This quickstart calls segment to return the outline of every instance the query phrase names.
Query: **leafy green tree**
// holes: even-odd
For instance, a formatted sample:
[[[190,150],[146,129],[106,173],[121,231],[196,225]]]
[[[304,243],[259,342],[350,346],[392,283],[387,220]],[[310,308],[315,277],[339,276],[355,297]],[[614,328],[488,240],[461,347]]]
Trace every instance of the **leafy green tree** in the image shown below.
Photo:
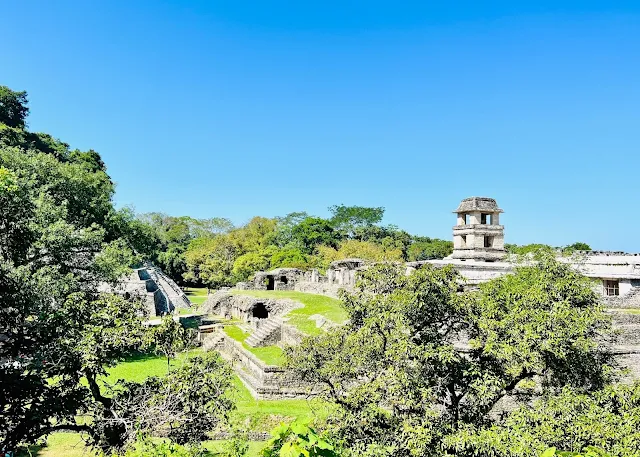
[[[228,422],[229,414],[235,406],[231,395],[233,387],[231,369],[216,352],[208,352],[203,355],[188,358],[184,364],[163,377],[150,377],[141,382],[132,382],[120,380],[109,390],[110,405],[109,409],[97,407],[88,412],[95,432],[91,437],[92,443],[106,450],[114,448],[120,450],[135,442],[140,435],[148,437],[163,436],[180,445],[196,445],[208,439],[207,433]]]
[[[188,348],[193,338],[185,328],[170,315],[163,317],[161,324],[153,329],[153,331],[148,334],[149,344],[153,346],[156,353],[162,354],[167,360],[167,371],[170,372],[170,362],[181,352]]]
[[[234,261],[232,272],[234,276],[243,280],[249,279],[255,272],[267,270],[270,265],[270,258],[278,250],[274,249],[272,250],[265,250],[258,252],[250,252],[240,256]]]
[[[298,346],[288,350],[288,365],[299,377],[325,387],[324,396],[338,406],[337,413],[329,421],[335,434],[353,453],[384,452],[397,456],[422,455],[440,455],[445,449],[445,438],[468,424],[477,425],[492,421],[491,412],[505,396],[523,403],[542,393],[549,396],[568,384],[583,392],[597,390],[611,379],[611,356],[597,341],[596,336],[608,332],[609,322],[588,280],[550,256],[535,265],[519,267],[515,273],[481,285],[480,291],[458,294],[460,278],[452,267],[437,268],[427,265],[408,277],[400,267],[389,264],[377,265],[363,272],[354,293],[343,295],[343,302],[349,317],[348,323],[323,335],[306,339]]]
[[[563,250],[564,253],[571,253],[575,251],[590,251],[592,250],[590,246],[586,243],[581,242],[577,242],[570,245],[564,247]]]
[[[547,253],[552,253],[556,250],[554,248],[548,245],[542,244],[531,244],[519,246],[514,244],[505,244],[506,251],[512,254],[522,255],[533,254],[537,254],[542,253],[543,255]]]
[[[308,265],[308,259],[306,255],[298,249],[292,248],[285,248],[274,253],[271,258],[270,263],[272,268],[280,268],[284,267],[289,268],[298,268],[305,269]]]
[[[288,246],[301,247],[299,246],[295,246],[296,241],[294,240],[293,233],[293,229],[302,221],[310,217],[308,213],[304,212],[292,212],[283,217],[276,218],[276,227],[273,239],[274,246],[283,247]]]
[[[340,454],[336,451],[336,447],[332,444],[328,438],[318,433],[306,423],[299,421],[295,421],[289,424],[282,424],[271,432],[272,437],[261,451],[261,456],[266,457],[275,457],[279,456],[288,457],[339,457]]]
[[[302,251],[308,254],[312,254],[318,245],[324,245],[336,247],[339,240],[339,234],[336,233],[330,222],[327,220],[315,217],[307,217],[292,228],[292,238],[297,245],[301,247]]]
[[[126,356],[143,349],[147,340],[147,329],[143,324],[144,308],[142,303],[99,292],[103,283],[115,285],[123,273],[131,271],[130,266],[141,259],[131,250],[130,226],[126,216],[115,212],[112,200],[114,187],[97,153],[75,154],[63,143],[51,140],[49,144],[56,153],[39,148],[51,136],[31,133],[22,129],[27,110],[9,108],[4,100],[0,131],[0,296],[0,450],[12,453],[20,443],[30,443],[56,430],[69,430],[87,433],[94,442],[114,446],[122,446],[123,416],[118,414],[127,396],[116,398],[106,388],[102,381],[107,369]],[[17,142],[11,146],[7,145],[7,130]],[[198,386],[207,396],[216,391]]]
[[[24,91],[18,92],[12,90],[5,86],[0,86],[0,122],[10,127],[17,128],[24,128],[29,111],[27,97],[27,93]]]
[[[408,260],[413,261],[419,261],[435,259],[442,259],[450,255],[453,251],[453,242],[437,239],[431,239],[426,237],[422,237],[411,243],[408,249]]]
[[[640,383],[636,381],[632,384],[621,384],[609,385],[598,391],[590,393],[568,387],[563,389],[558,394],[537,400],[532,405],[518,409],[497,423],[478,427],[465,427],[449,438],[449,445],[461,455],[470,455],[504,457],[532,457],[540,455],[546,448],[563,449],[554,455],[571,456],[578,455],[594,446],[607,450],[609,454],[594,454],[598,456],[626,457],[637,455],[640,441]]]
[[[238,255],[238,248],[233,242],[228,235],[219,235],[212,238],[199,238],[195,239],[190,243],[185,255],[187,271],[184,276],[187,280],[195,282],[200,282],[212,288],[231,285],[234,283],[233,269],[234,263]]]
[[[332,215],[331,222],[336,229],[341,231],[352,237],[356,230],[362,228],[378,224],[383,218],[385,209],[381,207],[346,206],[342,204],[340,205],[334,205],[328,208]]]

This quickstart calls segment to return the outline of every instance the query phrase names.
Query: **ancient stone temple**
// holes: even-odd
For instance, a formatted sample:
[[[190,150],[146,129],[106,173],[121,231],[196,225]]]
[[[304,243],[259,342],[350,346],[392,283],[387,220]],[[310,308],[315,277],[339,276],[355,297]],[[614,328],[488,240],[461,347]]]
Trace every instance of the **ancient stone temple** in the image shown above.
[[[503,259],[506,255],[504,244],[504,226],[499,224],[499,215],[503,212],[497,205],[494,199],[483,197],[471,197],[463,200],[453,213],[457,213],[457,225],[453,227],[454,250],[450,258],[463,260],[491,262]]]

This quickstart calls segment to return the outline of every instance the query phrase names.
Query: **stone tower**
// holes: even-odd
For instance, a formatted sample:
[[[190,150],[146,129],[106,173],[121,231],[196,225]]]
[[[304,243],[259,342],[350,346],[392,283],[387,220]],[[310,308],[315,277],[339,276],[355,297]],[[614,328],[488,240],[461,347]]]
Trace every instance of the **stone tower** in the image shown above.
[[[504,226],[499,225],[499,215],[503,212],[497,205],[494,199],[482,197],[471,197],[463,200],[453,213],[457,213],[457,225],[453,227],[454,249],[451,258],[455,259],[492,262],[504,258],[506,254],[504,247]]]

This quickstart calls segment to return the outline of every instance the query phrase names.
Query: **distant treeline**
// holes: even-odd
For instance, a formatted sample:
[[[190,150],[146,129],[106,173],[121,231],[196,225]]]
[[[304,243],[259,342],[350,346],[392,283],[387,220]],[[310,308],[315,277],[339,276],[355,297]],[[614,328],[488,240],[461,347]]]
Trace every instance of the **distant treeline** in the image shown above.
[[[175,217],[160,213],[149,213],[136,216],[130,210],[129,220],[145,238],[143,243],[138,243],[140,249],[178,282],[218,287],[248,280],[257,271],[283,267],[307,269],[314,268],[324,271],[332,261],[354,257],[375,261],[411,261],[443,258],[452,253],[453,245],[450,241],[412,235],[394,226],[381,226],[385,208],[336,205],[329,208],[332,217],[325,219],[300,211],[276,218],[255,217],[243,226],[236,227],[226,218],[196,219],[187,216]]]

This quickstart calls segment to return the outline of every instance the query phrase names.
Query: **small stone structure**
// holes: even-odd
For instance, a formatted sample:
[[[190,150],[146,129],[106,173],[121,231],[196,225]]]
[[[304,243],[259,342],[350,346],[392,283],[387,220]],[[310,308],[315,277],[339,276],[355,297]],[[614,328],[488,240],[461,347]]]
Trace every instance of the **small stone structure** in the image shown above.
[[[295,268],[279,268],[266,272],[260,272],[256,273],[253,283],[253,288],[259,290],[293,290],[295,284],[303,275],[303,271]]]
[[[121,279],[115,286],[107,283],[102,283],[98,288],[102,292],[116,293],[127,299],[135,299],[142,300],[145,304],[145,308],[150,316],[159,316],[174,312],[176,308],[182,308],[191,307],[190,301],[175,282],[169,278],[158,268],[149,264],[144,267],[135,269],[131,274]]]

